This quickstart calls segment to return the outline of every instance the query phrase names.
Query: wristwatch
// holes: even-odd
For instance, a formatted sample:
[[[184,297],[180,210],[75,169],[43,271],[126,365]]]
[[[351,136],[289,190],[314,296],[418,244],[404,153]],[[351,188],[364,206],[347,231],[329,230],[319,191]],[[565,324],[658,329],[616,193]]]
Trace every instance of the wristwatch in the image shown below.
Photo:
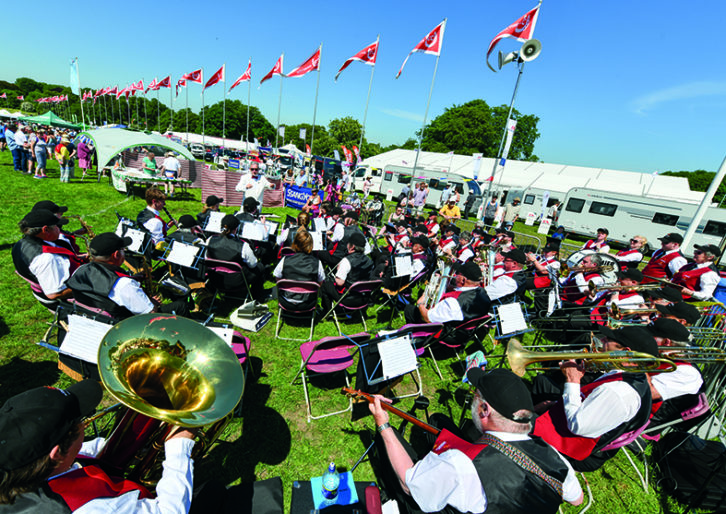
[[[391,428],[391,426],[389,422],[385,422],[377,427],[378,432],[380,433],[384,431],[386,429]]]

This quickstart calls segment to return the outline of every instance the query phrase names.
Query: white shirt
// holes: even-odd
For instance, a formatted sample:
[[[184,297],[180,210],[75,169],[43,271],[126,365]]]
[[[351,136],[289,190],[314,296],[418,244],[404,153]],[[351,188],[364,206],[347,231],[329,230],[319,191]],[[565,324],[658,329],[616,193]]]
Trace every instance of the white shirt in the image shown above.
[[[340,261],[338,265],[337,270],[335,277],[343,281],[345,281],[351,269],[351,265],[349,259],[346,257]]]
[[[172,171],[179,171],[180,167],[180,163],[178,159],[175,157],[167,157],[163,162],[163,166],[165,170]]]
[[[134,314],[143,314],[151,312],[154,306],[137,281],[128,277],[120,277],[113,286],[108,296],[111,301],[127,309]]]
[[[148,230],[151,235],[154,245],[163,240],[164,240],[164,235],[163,230],[164,226],[164,222],[158,218],[152,217],[143,224],[144,228]],[[156,216],[160,216],[160,212],[156,210],[149,206],[145,207],[150,211]]]
[[[625,255],[615,255],[615,259],[619,262],[639,262],[643,260],[643,255],[640,251],[636,251]]]
[[[36,277],[41,288],[46,296],[57,294],[66,289],[65,283],[70,277],[70,260],[66,257],[57,254],[47,253],[41,253],[32,260],[28,268],[31,273]],[[50,242],[44,243],[54,246],[58,246]]]
[[[678,272],[680,268],[684,266],[688,263],[686,259],[682,255],[678,255],[669,262],[667,266],[673,276]],[[675,252],[680,252],[680,247],[679,249],[671,250],[664,253],[663,256],[671,254]]]
[[[15,137],[14,136],[15,142],[20,148],[24,148],[26,143],[27,143],[27,138],[22,130],[16,130]]]
[[[680,396],[688,394],[697,394],[703,382],[703,380],[697,368],[693,366],[685,364],[677,364],[676,370],[670,372],[653,374],[651,377],[651,383],[660,395],[664,401]]]
[[[262,206],[264,191],[267,189],[274,189],[274,185],[269,182],[265,177],[258,175],[257,180],[254,179],[251,174],[246,174],[241,177],[236,187],[236,191],[244,192],[244,198],[254,198]],[[247,186],[249,183],[253,186],[248,189]]]
[[[452,449],[438,454],[431,452],[406,472],[405,481],[414,499],[424,512],[439,512],[448,504],[460,511],[479,513],[487,510],[486,492],[472,461],[460,450]],[[563,499],[569,502],[579,500],[582,491],[571,465],[558,453],[559,457],[567,467],[568,471],[563,487]],[[530,440],[528,435],[502,432],[487,432],[506,442]]]
[[[241,253],[242,260],[246,264],[251,268],[255,268],[258,262],[256,257],[253,251],[247,242],[244,242]]]
[[[720,281],[720,277],[718,273],[711,271],[709,271],[700,276],[700,284],[701,290],[699,291],[694,290],[691,298],[702,301],[708,300],[712,297],[714,292]],[[702,268],[707,267],[713,264],[712,262],[706,262],[697,265],[697,268]]]
[[[344,236],[344,224],[339,222],[334,225],[333,229],[333,233],[330,237],[331,242],[337,242],[342,240]]]
[[[456,298],[450,297],[444,299],[438,303],[428,311],[428,315],[430,323],[444,323],[452,321],[463,321],[464,317],[459,303]],[[477,286],[465,287],[457,288],[456,291],[469,291],[477,288]]]
[[[484,288],[491,300],[496,300],[505,296],[515,293],[518,287],[517,282],[511,277],[503,272],[499,277],[490,284]]]
[[[282,273],[284,262],[286,257],[282,257],[278,264],[273,271],[273,275],[277,280],[282,279]],[[319,262],[317,281],[319,282],[323,282],[325,278],[325,274],[324,269],[321,262]]]

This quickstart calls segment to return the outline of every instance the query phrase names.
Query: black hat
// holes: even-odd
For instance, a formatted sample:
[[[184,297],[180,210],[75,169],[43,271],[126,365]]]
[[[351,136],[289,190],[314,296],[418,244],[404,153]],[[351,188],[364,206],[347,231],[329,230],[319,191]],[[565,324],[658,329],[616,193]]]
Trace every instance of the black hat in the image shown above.
[[[546,239],[546,246],[551,246],[549,247],[555,246],[559,249],[561,245],[562,241],[560,239],[549,236],[547,236]]]
[[[660,289],[651,290],[647,291],[648,295],[652,298],[659,298],[667,300],[673,303],[679,302],[683,301],[683,297],[679,289],[674,287],[667,286]]]
[[[331,211],[331,215],[339,215],[337,216],[343,215],[343,211],[341,207],[337,206],[335,207],[333,207]]]
[[[348,218],[358,221],[359,217],[357,213],[351,209],[344,214],[344,218]]]
[[[521,410],[533,412],[534,408],[530,393],[522,380],[509,370],[497,368],[487,372],[478,367],[473,367],[467,373],[467,381],[477,388],[486,402],[497,412],[509,420],[521,422],[529,422],[529,419],[514,419],[514,413]]]
[[[433,216],[436,217],[438,217],[438,212],[434,211],[430,211],[432,212],[429,212],[428,216],[429,218]]]
[[[365,237],[361,232],[355,231],[350,235],[348,242],[349,243],[357,247],[365,247],[366,241]]]
[[[644,279],[641,271],[635,268],[625,267],[620,271],[616,272],[617,279],[621,279],[625,278],[634,280],[640,282]]]
[[[680,342],[685,342],[689,341],[691,335],[688,329],[676,320],[665,318],[657,318],[650,324],[647,327],[655,337],[665,338]]]
[[[680,234],[676,233],[669,233],[664,236],[657,239],[663,243],[676,242],[676,243],[681,244],[683,243],[683,238]]]
[[[89,242],[89,248],[96,256],[109,256],[117,251],[125,248],[133,242],[132,238],[128,237],[121,237],[112,232],[107,232],[96,236]]]
[[[45,226],[51,226],[55,225],[62,226],[68,223],[70,221],[65,218],[59,218],[52,212],[46,209],[39,209],[29,212],[21,221],[21,223],[28,227],[35,228],[41,228]]]
[[[419,225],[418,225],[413,228],[413,232],[417,232],[423,234],[428,234],[428,229],[425,225],[421,224]]]
[[[683,301],[681,301],[669,306],[663,305],[655,305],[659,312],[666,315],[671,315],[684,320],[691,324],[696,323],[700,318],[700,313],[696,307]]]
[[[221,223],[221,227],[226,227],[232,231],[238,228],[240,222],[238,218],[231,214],[227,214],[222,218]]]
[[[197,222],[193,216],[187,214],[179,217],[178,222],[178,226],[182,228],[189,228],[193,227],[198,224],[197,223]]]
[[[598,228],[597,231],[599,233],[603,233],[607,235],[609,235],[609,230],[606,228]]]
[[[481,268],[477,264],[470,260],[469,260],[460,267],[458,273],[464,276],[468,280],[477,282],[482,280],[482,273]]]
[[[420,245],[425,249],[429,247],[429,242],[427,237],[423,236],[419,236],[411,238],[411,242],[412,246],[416,244]]]
[[[524,252],[517,248],[515,248],[507,252],[500,252],[503,257],[511,259],[516,262],[520,264],[526,264],[526,256]]]
[[[715,256],[716,258],[720,256],[721,252],[718,246],[710,244],[708,245],[694,245],[694,248],[702,252],[706,252],[711,254]]]
[[[35,388],[10,398],[0,410],[0,470],[11,471],[27,465],[44,456],[48,455],[51,451],[82,418],[91,415],[102,398],[103,390],[99,383],[93,380],[84,380],[73,385],[65,390],[48,387]]]
[[[472,235],[482,235],[484,234],[484,230],[480,227],[476,227],[471,231]]]
[[[457,235],[460,233],[460,230],[456,225],[452,224],[448,224],[442,229],[444,233],[450,231]]]
[[[652,334],[647,328],[641,327],[626,327],[615,330],[609,328],[605,326],[600,326],[600,333],[612,340],[636,352],[646,353],[655,357],[659,356],[657,344]]]
[[[551,245],[548,243],[543,249],[543,253],[552,252],[559,252],[560,248],[559,245]]]
[[[246,197],[243,202],[243,207],[250,207],[254,209],[255,209],[260,205],[258,201],[253,197]]]
[[[218,197],[214,195],[211,195],[206,198],[205,204],[206,202],[206,206],[211,207],[222,203],[225,200],[221,197]]]
[[[66,212],[69,208],[66,206],[60,206],[49,200],[44,200],[36,203],[31,210],[35,210],[42,209],[48,210],[54,214]]]

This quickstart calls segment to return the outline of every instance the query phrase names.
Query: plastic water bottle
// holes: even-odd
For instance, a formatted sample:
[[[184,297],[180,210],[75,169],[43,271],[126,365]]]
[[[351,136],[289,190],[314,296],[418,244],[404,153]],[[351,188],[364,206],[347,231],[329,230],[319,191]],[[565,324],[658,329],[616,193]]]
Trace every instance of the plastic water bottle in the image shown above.
[[[324,500],[324,505],[326,506],[331,505],[336,503],[340,481],[340,477],[334,462],[331,462],[328,468],[322,477],[322,493]]]

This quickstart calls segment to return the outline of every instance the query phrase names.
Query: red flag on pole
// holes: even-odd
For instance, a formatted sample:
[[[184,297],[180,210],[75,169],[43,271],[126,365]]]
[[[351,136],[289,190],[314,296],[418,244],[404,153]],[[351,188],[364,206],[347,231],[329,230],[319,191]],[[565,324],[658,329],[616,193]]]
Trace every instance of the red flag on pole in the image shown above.
[[[219,70],[212,75],[203,88],[205,89],[225,80],[225,64]]]
[[[176,97],[178,97],[180,88],[185,87],[186,87],[186,79],[182,78],[183,79],[179,79],[176,85]]]
[[[115,86],[112,88],[108,87],[105,93],[107,95],[116,95],[118,90],[117,86]]]
[[[407,61],[414,52],[423,52],[427,54],[439,56],[441,51],[445,27],[447,19],[445,19],[423,38],[411,51],[407,56],[402,65],[395,78],[399,78]]]
[[[229,89],[230,92],[233,89],[241,83],[245,81],[250,81],[251,79],[251,59],[248,63],[248,66],[246,70],[233,84]]]
[[[168,76],[165,78],[157,84],[157,89],[159,89],[163,87],[166,88],[171,88],[171,81],[170,76]]]
[[[130,90],[133,91],[143,91],[144,89],[143,80],[141,80],[136,83],[132,83],[130,87]]]
[[[104,94],[104,88],[100,88],[102,89],[97,90],[95,94],[94,93],[94,98],[95,98]]]
[[[116,91],[116,98],[118,99],[123,95],[128,93],[128,87],[126,87],[124,88]]]
[[[306,61],[296,68],[284,76],[290,78],[294,78],[301,77],[308,73],[319,69],[321,54],[321,48],[319,47]]]
[[[149,91],[150,90],[154,91],[159,89],[158,84],[157,78],[154,78],[151,83],[150,83],[146,89],[145,93]]]
[[[268,74],[267,74],[260,80],[260,86],[262,83],[276,75],[283,75],[283,60],[284,54],[282,54]]]
[[[202,69],[199,69],[192,72],[186,74],[182,76],[182,79],[201,84],[203,80],[203,74]]]
[[[17,96],[16,99],[18,100],[22,100],[20,101],[24,100],[24,96],[22,94],[21,96]]]
[[[369,65],[374,66],[376,62],[379,43],[378,38],[375,42],[369,45],[350,58],[345,61],[337,73],[334,80],[336,80],[343,70],[347,68],[352,62],[357,60]]]
[[[310,145],[306,144],[305,147],[306,145],[306,152],[309,156],[311,152],[311,150]]]
[[[486,56],[487,65],[492,71],[496,71],[489,63],[489,57],[497,43],[504,38],[513,38],[521,42],[524,42],[532,38],[538,16],[539,10],[541,3],[520,18],[496,35],[490,43]]]

